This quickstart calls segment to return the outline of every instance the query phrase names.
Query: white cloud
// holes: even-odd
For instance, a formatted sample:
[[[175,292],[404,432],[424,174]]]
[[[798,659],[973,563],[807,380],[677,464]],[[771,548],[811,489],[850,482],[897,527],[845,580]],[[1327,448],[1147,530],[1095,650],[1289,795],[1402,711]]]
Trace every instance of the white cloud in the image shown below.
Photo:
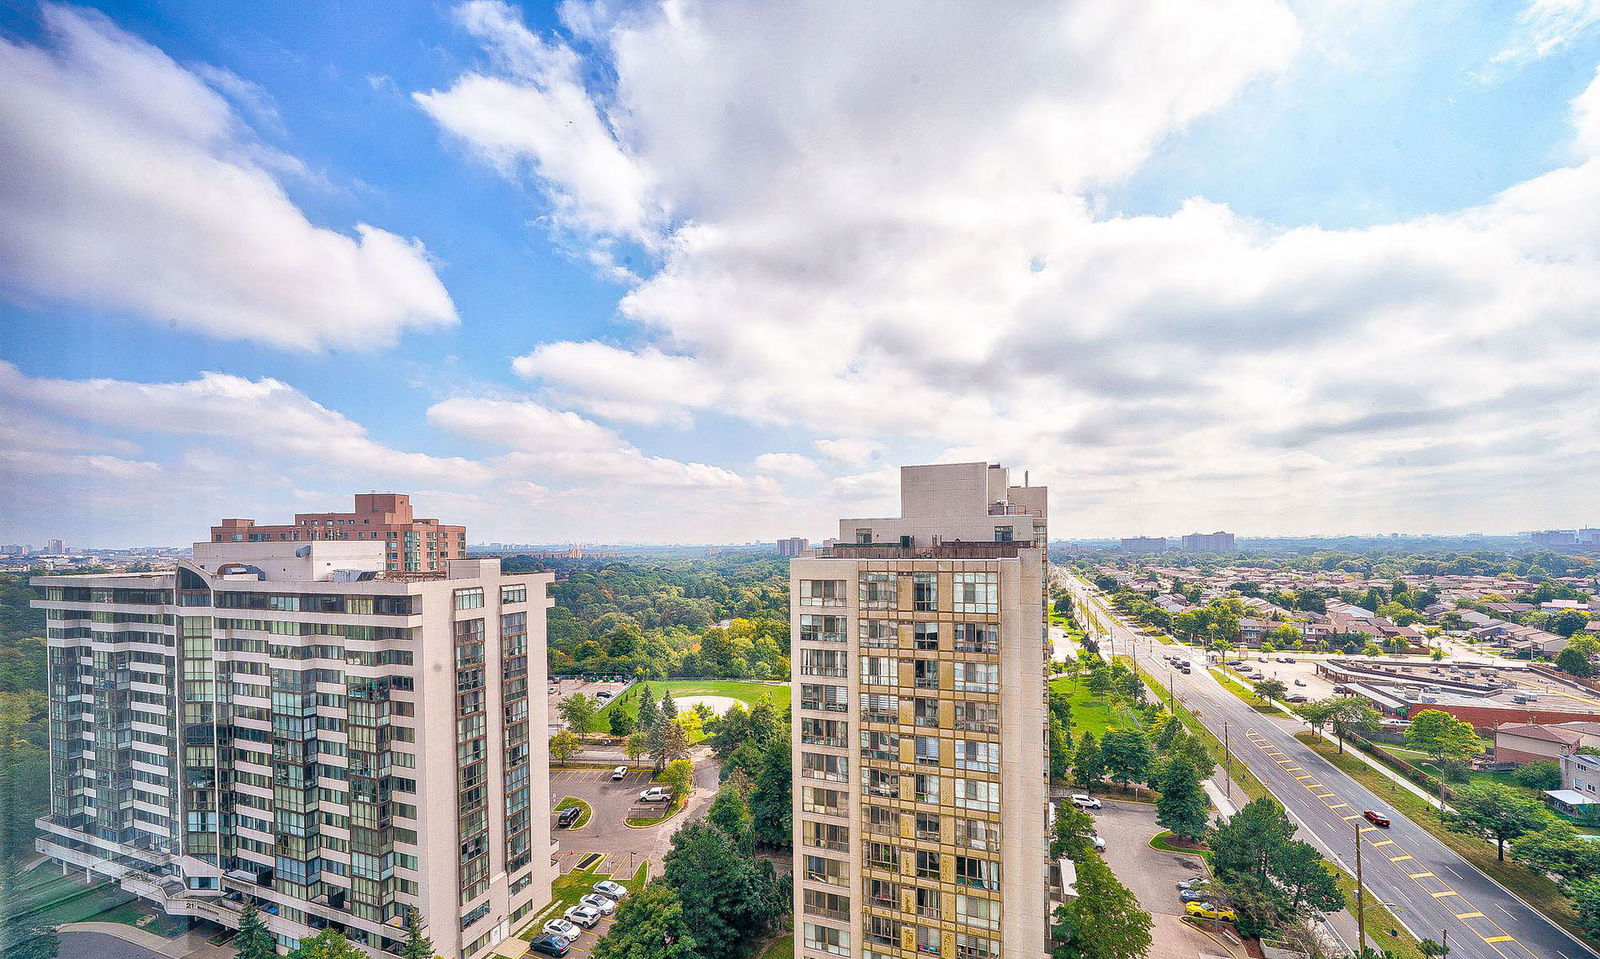
[[[262,147],[222,96],[195,74],[96,13],[54,5],[42,8],[51,43],[45,47],[0,40],[0,221],[0,284],[15,296],[123,310],[223,339],[251,340],[291,349],[366,348],[390,344],[406,328],[426,329],[456,323],[455,308],[420,243],[366,224],[356,225],[354,237],[313,225],[286,195],[271,171],[301,169],[298,161]],[[253,95],[254,88],[226,73],[206,71],[234,97]],[[270,109],[270,101],[256,100],[256,112]]]
[[[1523,64],[1553,55],[1600,25],[1600,0],[1531,0],[1517,15],[1517,26],[1505,48],[1490,60],[1494,63]]]
[[[626,8],[569,3],[563,19],[584,45],[539,38],[545,56],[593,56],[577,76],[615,146],[642,172],[644,207],[660,210],[657,266],[625,295],[618,311],[637,337],[629,344],[558,342],[537,346],[515,366],[558,402],[622,423],[686,423],[701,410],[826,437],[816,445],[829,464],[868,471],[836,479],[834,496],[872,502],[893,474],[870,467],[910,448],[1009,461],[1058,489],[1062,534],[1223,525],[1250,530],[1396,526],[1481,527],[1484,509],[1519,524],[1570,522],[1573,509],[1600,508],[1600,494],[1547,478],[1545,496],[1530,496],[1528,475],[1554,477],[1589,459],[1596,424],[1534,383],[1584,390],[1600,370],[1593,344],[1600,299],[1600,161],[1595,160],[1595,87],[1572,105],[1579,159],[1475,207],[1361,229],[1277,228],[1197,196],[1170,215],[1107,216],[1099,192],[1139,168],[1166,137],[1293,64],[1302,36],[1286,6],[1266,0],[1208,4],[1020,4],[999,20],[980,5],[870,5],[839,11],[686,1]],[[506,18],[480,33],[493,49],[527,38],[523,26]],[[544,182],[553,203],[585,203],[581,184]],[[525,121],[490,110],[480,119],[512,137]],[[516,70],[500,68],[499,80],[529,87]]]
[[[792,479],[820,479],[823,474],[820,466],[813,459],[802,454],[787,452],[772,452],[758,455],[753,462],[754,468],[759,472]]]

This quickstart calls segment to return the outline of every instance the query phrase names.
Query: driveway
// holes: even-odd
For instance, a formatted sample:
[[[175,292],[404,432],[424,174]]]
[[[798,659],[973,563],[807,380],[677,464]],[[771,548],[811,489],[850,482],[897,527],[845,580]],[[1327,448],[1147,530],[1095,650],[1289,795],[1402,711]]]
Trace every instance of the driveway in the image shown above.
[[[1231,952],[1229,947],[1181,920],[1184,911],[1175,887],[1176,881],[1205,873],[1206,869],[1199,856],[1158,850],[1149,846],[1150,840],[1163,829],[1155,823],[1155,807],[1148,804],[1103,800],[1103,809],[1095,812],[1097,833],[1106,841],[1105,858],[1117,876],[1137,897],[1142,907],[1151,913],[1153,922],[1150,959],[1195,959],[1200,956],[1226,956]],[[1238,956],[1244,955],[1242,947],[1232,946]]]
[[[629,816],[647,817],[658,812],[659,806],[638,804],[637,795],[649,785],[649,767],[633,770],[622,782],[612,782],[610,768],[552,769],[551,778],[552,837],[561,843],[558,864],[564,874],[584,857],[597,852],[607,857],[599,867],[620,877],[630,877],[642,861],[652,862],[651,875],[658,875],[662,859],[670,847],[671,836],[686,823],[702,818],[718,787],[719,765],[707,749],[695,750],[695,786],[684,811],[657,826],[634,828],[624,824]],[[593,812],[588,823],[578,829],[554,828],[554,807],[567,795],[589,802]]]

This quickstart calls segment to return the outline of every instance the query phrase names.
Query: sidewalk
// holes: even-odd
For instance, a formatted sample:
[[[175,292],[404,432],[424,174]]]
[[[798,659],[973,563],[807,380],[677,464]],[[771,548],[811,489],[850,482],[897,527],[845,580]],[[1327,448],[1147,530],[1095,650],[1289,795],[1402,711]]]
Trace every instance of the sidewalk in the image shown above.
[[[1439,804],[1439,798],[1423,789],[1410,780],[1360,749],[1347,745],[1345,752],[1358,758],[1378,772],[1428,803],[1436,811]],[[1323,731],[1320,735],[1325,741],[1337,745],[1339,740],[1331,732]],[[1446,803],[1444,808],[1447,813],[1455,811]]]

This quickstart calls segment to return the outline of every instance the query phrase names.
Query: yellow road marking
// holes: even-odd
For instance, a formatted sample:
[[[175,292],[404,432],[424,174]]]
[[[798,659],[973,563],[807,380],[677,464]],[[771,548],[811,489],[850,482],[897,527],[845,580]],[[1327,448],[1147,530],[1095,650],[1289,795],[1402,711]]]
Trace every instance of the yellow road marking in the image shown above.
[[[1410,874],[1409,876],[1412,880],[1434,876],[1434,872],[1422,872],[1414,874]]]
[[[1362,818],[1359,814],[1354,814],[1350,815],[1344,816],[1341,818],[1346,821]]]
[[[1444,891],[1431,893],[1434,898],[1441,898],[1460,895],[1457,891],[1451,890],[1446,890]]]
[[[1378,827],[1374,826],[1369,826],[1367,827],[1363,827],[1358,830],[1359,833],[1364,833],[1374,831],[1378,831]]]
[[[1328,808],[1332,809],[1343,808],[1349,808],[1349,803],[1339,802],[1341,803],[1331,804]]]
[[[1383,840],[1372,843],[1376,847],[1380,847],[1395,844],[1395,841],[1388,839]]]
[[[1464,920],[1464,919],[1475,918],[1486,918],[1482,912],[1466,912],[1468,913],[1457,914],[1456,918]]]
[[[1395,862],[1414,859],[1412,855],[1407,854],[1390,858],[1390,862]]]
[[[1508,941],[1514,941],[1514,937],[1510,935],[1499,935],[1501,936],[1486,937],[1482,937],[1484,942],[1489,943]]]
[[[1304,775],[1298,775],[1294,777],[1297,780],[1304,780],[1312,778],[1310,774]]]

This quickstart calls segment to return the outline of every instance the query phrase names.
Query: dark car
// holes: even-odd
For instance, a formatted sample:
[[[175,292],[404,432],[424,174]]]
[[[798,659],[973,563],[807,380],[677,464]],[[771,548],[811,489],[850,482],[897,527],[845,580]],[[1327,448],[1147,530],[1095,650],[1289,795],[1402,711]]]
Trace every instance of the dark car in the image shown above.
[[[1384,828],[1388,828],[1391,824],[1390,819],[1372,810],[1364,810],[1362,814],[1366,820],[1375,826]]]
[[[570,943],[565,938],[549,933],[544,933],[532,939],[529,945],[530,951],[548,956],[559,957],[566,955],[570,947]]]
[[[559,827],[564,828],[571,827],[580,817],[582,811],[580,807],[574,806],[563,810],[558,814],[557,821]]]

